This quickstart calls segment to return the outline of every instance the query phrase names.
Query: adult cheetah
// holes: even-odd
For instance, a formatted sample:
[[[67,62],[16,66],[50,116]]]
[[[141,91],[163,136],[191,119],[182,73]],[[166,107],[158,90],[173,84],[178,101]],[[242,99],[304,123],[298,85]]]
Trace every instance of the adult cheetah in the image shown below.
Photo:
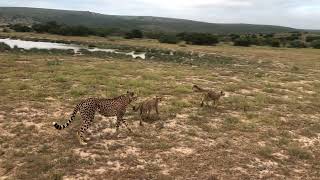
[[[137,99],[137,96],[135,96],[134,92],[127,91],[127,93],[111,99],[101,98],[92,98],[86,99],[77,104],[72,114],[70,119],[64,124],[60,125],[54,121],[53,125],[56,129],[61,130],[67,127],[74,119],[79,110],[82,121],[82,124],[77,134],[78,139],[81,144],[86,144],[84,141],[84,134],[92,123],[96,112],[97,111],[102,115],[106,117],[117,116],[116,127],[116,132],[118,133],[119,126],[123,123],[127,128],[131,132],[132,132],[125,120],[123,118],[124,114],[125,116],[126,109],[129,104]]]

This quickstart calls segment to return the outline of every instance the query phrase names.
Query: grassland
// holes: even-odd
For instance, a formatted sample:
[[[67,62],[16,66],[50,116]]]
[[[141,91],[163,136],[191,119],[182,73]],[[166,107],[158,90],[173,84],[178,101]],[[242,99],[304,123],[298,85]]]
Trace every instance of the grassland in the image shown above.
[[[317,179],[320,175],[320,51],[309,49],[241,48],[222,45],[214,47],[167,45],[157,43],[151,40],[129,40],[91,37],[85,38],[30,34],[11,34],[16,36],[55,39],[63,39],[94,44],[100,47],[115,45],[134,46],[206,53],[214,53],[219,56],[235,59],[229,64],[194,66],[160,61],[144,60],[136,60],[125,58],[82,56],[36,53],[20,53],[4,52],[0,53],[0,173],[0,179],[191,179]],[[146,123],[144,127],[139,127],[139,116],[129,109],[126,118],[135,133],[129,134],[123,126],[119,137],[114,137],[115,127],[115,119],[102,117],[97,115],[88,135],[90,139],[87,146],[80,146],[74,135],[80,124],[79,116],[69,128],[63,131],[57,131],[51,125],[53,121],[66,122],[76,102],[87,97],[111,97],[123,93],[129,89],[137,92],[140,100],[157,95],[162,95],[165,99],[160,106],[161,118],[164,122],[164,128],[158,129],[159,122]],[[193,94],[191,88],[193,84],[227,92],[216,110],[208,107],[200,108],[199,94]]]

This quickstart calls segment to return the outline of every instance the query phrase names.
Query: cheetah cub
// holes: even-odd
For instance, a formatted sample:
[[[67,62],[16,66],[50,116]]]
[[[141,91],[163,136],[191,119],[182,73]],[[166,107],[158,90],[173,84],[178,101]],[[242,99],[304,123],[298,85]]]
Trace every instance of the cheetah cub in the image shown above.
[[[213,101],[213,107],[215,107],[216,108],[221,97],[225,96],[225,93],[222,91],[218,92],[220,93],[215,92],[212,90],[205,89],[198,87],[200,86],[194,85],[193,84],[193,88],[192,88],[194,92],[198,92],[203,93],[203,97],[201,103],[201,107],[205,106],[204,105],[204,104],[209,105],[209,102],[212,101]]]
[[[162,97],[156,96],[155,98],[149,99],[142,102],[137,106],[133,106],[133,110],[135,111],[139,111],[140,119],[140,126],[143,126],[142,122],[143,116],[147,114],[147,117],[150,117],[150,112],[154,109],[159,117],[158,105],[160,101],[161,102],[162,101]]]

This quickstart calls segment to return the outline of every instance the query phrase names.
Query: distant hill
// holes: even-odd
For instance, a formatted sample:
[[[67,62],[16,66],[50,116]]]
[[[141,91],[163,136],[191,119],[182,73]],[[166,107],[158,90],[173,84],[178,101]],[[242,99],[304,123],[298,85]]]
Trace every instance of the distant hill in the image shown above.
[[[125,16],[107,15],[85,11],[79,11],[59,10],[35,8],[13,7],[0,7],[0,24],[12,24],[21,23],[26,24],[41,23],[51,21],[55,21],[69,25],[82,25],[90,27],[102,27],[119,28],[123,30],[140,29],[147,31],[183,32],[196,32],[219,33],[275,33],[295,31],[299,31],[297,29],[279,26],[244,24],[224,24],[210,23],[187,20],[170,18],[166,18],[146,16]]]

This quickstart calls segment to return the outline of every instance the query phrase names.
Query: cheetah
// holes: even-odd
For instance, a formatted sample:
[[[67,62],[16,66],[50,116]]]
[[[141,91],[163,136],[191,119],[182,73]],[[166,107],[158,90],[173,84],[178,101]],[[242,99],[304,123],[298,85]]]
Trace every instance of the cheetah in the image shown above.
[[[143,116],[144,115],[147,113],[147,116],[150,117],[150,111],[151,113],[152,109],[155,109],[156,112],[159,117],[158,105],[160,101],[161,102],[162,101],[162,97],[156,96],[155,98],[149,99],[142,102],[136,107],[137,106],[133,106],[133,110],[136,111],[140,110],[139,111],[140,119],[140,126],[143,126],[142,122]]]
[[[125,114],[127,106],[133,101],[137,100],[137,96],[134,95],[135,92],[127,91],[127,93],[114,98],[109,99],[103,98],[91,98],[83,100],[79,103],[75,107],[70,119],[63,125],[60,125],[54,121],[53,125],[56,129],[61,130],[69,126],[70,123],[74,120],[77,113],[79,110],[82,121],[82,124],[80,128],[77,133],[77,136],[80,143],[84,145],[86,144],[84,140],[84,134],[92,123],[96,112],[97,111],[102,115],[106,117],[117,116],[116,127],[116,133],[118,133],[119,126],[123,123],[130,132],[132,132],[125,120],[122,118]]]
[[[206,102],[207,106],[209,101],[213,101],[213,106],[216,108],[218,104],[219,99],[224,96],[225,96],[225,93],[222,91],[218,92],[220,93],[215,92],[212,90],[205,89],[201,88],[198,86],[197,85],[193,85],[193,91],[196,92],[200,92],[204,93],[203,96],[201,104],[201,108],[202,107],[204,106],[204,102]]]

